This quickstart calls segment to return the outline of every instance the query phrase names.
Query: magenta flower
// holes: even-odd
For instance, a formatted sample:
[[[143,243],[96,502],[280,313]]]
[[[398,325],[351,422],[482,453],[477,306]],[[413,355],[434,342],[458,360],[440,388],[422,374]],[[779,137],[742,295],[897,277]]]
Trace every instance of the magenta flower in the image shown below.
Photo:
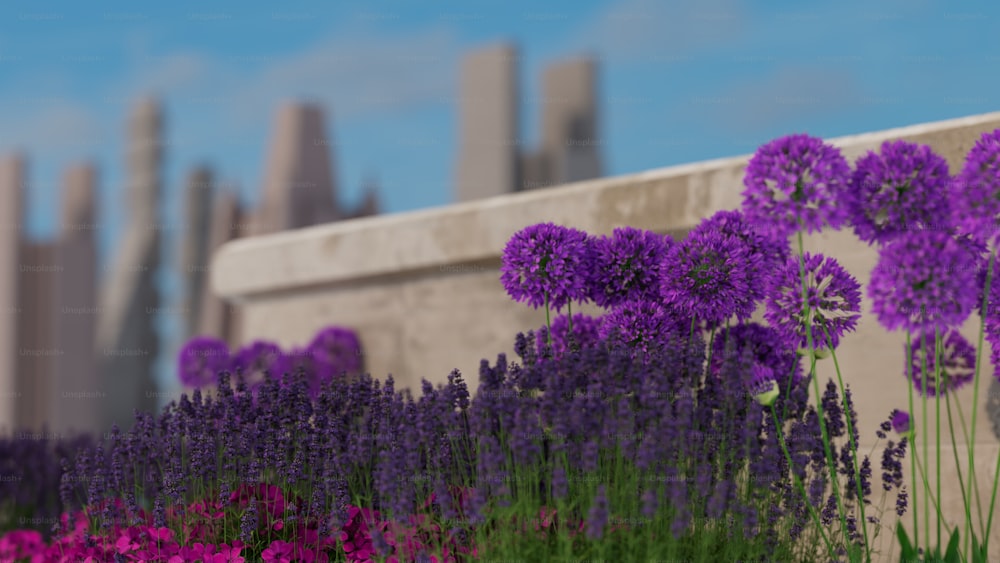
[[[501,270],[501,280],[508,293],[515,301],[524,302],[537,309],[547,303],[553,309],[559,311],[571,301],[585,302],[588,298],[590,274],[593,268],[593,243],[586,233],[579,230],[548,223],[530,226],[518,231],[508,242],[503,252]]]
[[[261,554],[264,563],[291,563],[295,546],[291,543],[280,540],[275,540],[270,544],[268,548],[264,549]]]
[[[185,386],[199,388],[217,384],[219,373],[228,369],[230,361],[229,349],[226,343],[218,339],[210,337],[197,337],[188,341],[180,351],[178,359],[178,365],[179,379]]]
[[[762,290],[754,276],[760,272],[763,258],[740,239],[717,229],[710,229],[701,231],[693,231],[680,243],[670,248],[662,270],[661,295],[667,306],[692,316],[710,326],[717,326],[734,315],[740,319],[749,319],[753,312],[755,303],[762,295]]]
[[[967,155],[963,169],[954,179],[951,186],[952,215],[955,223],[961,232],[970,234],[982,242],[993,242],[1000,233],[1000,128],[982,135]]]
[[[660,270],[668,246],[674,243],[668,236],[629,227],[615,228],[611,237],[603,236],[594,240],[594,255],[595,263],[591,281],[591,297],[599,307],[612,307],[629,300],[658,299]]]
[[[309,352],[318,360],[328,366],[334,377],[346,374],[359,374],[362,370],[362,351],[360,342],[356,333],[352,329],[336,326],[330,326],[319,331],[308,346]]]
[[[892,412],[892,426],[895,431],[900,434],[907,433],[910,429],[910,417],[908,412],[897,409]]]
[[[749,162],[744,177],[743,210],[748,220],[759,225],[770,225],[770,230],[775,236],[785,239],[790,235],[801,230],[811,233],[828,226],[838,230],[847,218],[840,201],[850,175],[850,168],[839,149],[823,143],[822,139],[803,135],[792,135],[777,139],[759,148]]]
[[[843,201],[850,216],[850,221],[858,238],[869,243],[885,244],[904,233],[916,230],[946,230],[950,225],[950,200],[948,192],[951,180],[947,161],[926,146],[900,140],[883,142],[880,155],[871,151],[857,161],[848,189],[844,194]]]
[[[231,368],[234,374],[241,373],[252,390],[257,387],[265,380],[265,374],[269,374],[276,379],[281,379],[288,370],[288,360],[279,346],[273,342],[265,341],[255,341],[240,349],[232,359]]]
[[[872,273],[868,292],[873,302],[873,311],[882,325],[890,330],[901,327],[911,330],[942,330],[961,324],[968,316],[977,303],[977,275],[980,263],[966,248],[946,233],[934,231],[919,231],[903,235],[882,249],[878,263]]]
[[[909,377],[917,392],[923,395],[926,384],[926,396],[939,396],[962,387],[974,379],[975,372],[976,350],[957,330],[951,329],[942,335],[941,371],[936,382],[935,373],[937,367],[935,349],[935,336],[933,332],[918,334],[912,340],[907,356],[908,369],[904,371],[904,376]]]
[[[855,329],[860,315],[861,296],[859,283],[835,259],[818,254],[804,253],[805,282],[809,308],[809,318],[803,318],[803,286],[800,259],[794,256],[788,260],[779,275],[775,277],[768,293],[764,318],[779,332],[802,348],[808,347],[807,326],[811,328],[813,347],[818,350],[838,347],[841,336]]]

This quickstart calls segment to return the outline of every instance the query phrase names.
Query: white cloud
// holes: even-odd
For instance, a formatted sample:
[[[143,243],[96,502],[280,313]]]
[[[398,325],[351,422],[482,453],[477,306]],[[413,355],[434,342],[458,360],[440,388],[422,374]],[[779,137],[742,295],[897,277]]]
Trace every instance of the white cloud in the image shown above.
[[[735,41],[743,35],[748,17],[742,0],[622,0],[600,13],[588,24],[583,26],[571,43],[574,47],[590,49],[602,56],[615,59],[639,59],[646,60],[664,57],[683,57],[696,50],[724,45]]]

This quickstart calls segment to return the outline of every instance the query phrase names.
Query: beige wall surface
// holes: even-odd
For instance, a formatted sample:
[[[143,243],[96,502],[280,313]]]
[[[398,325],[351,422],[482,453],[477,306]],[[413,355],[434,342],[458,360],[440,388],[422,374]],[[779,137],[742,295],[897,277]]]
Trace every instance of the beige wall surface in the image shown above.
[[[422,378],[439,384],[457,367],[475,389],[480,360],[505,351],[511,358],[515,333],[544,325],[545,313],[511,301],[499,281],[499,257],[511,234],[528,225],[549,221],[582,229],[593,234],[610,234],[615,227],[627,225],[681,236],[704,218],[720,210],[735,209],[741,206],[742,178],[749,154],[486,199],[416,212],[356,220],[228,243],[215,254],[211,273],[215,290],[244,310],[243,341],[264,337],[284,345],[303,344],[323,325],[338,324],[356,328],[364,346],[367,369],[378,378],[391,373],[399,384],[417,388]],[[861,443],[866,448],[875,445],[875,429],[893,408],[907,408],[907,383],[903,375],[904,332],[886,332],[875,320],[866,294],[858,330],[844,338],[836,354],[843,380],[851,388],[860,420]],[[959,170],[965,155],[982,133],[1000,128],[1000,112],[829,140],[851,161],[889,140],[898,138],[929,145],[948,160],[953,174]],[[847,230],[806,237],[806,250],[832,255],[866,287],[878,255]],[[987,363],[983,370],[975,440],[995,461],[996,441],[982,406],[993,370]],[[972,415],[972,389],[955,394],[967,419]],[[962,331],[975,345],[978,334],[978,316],[973,315]],[[836,376],[832,359],[823,360],[818,368],[823,381]]]

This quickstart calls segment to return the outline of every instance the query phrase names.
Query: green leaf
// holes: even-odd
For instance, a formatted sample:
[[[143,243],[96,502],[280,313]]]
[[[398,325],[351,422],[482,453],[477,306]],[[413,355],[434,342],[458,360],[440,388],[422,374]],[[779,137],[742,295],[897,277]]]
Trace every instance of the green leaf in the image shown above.
[[[975,534],[972,534],[972,557],[971,559],[972,563],[988,563],[987,556],[987,544],[980,545]]]
[[[944,555],[944,559],[945,563],[961,563],[961,559],[959,553],[959,529],[956,527],[950,538],[947,548]]]
[[[901,551],[900,559],[901,563],[910,563],[916,560],[918,553],[910,541],[902,523],[897,523],[897,536],[899,540]]]

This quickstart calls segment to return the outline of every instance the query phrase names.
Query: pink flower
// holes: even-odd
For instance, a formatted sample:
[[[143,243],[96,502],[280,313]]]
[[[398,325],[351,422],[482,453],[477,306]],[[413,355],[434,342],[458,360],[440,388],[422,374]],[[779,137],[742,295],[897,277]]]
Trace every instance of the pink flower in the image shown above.
[[[291,557],[294,552],[294,545],[290,543],[280,540],[276,540],[261,553],[264,563],[291,563]]]

